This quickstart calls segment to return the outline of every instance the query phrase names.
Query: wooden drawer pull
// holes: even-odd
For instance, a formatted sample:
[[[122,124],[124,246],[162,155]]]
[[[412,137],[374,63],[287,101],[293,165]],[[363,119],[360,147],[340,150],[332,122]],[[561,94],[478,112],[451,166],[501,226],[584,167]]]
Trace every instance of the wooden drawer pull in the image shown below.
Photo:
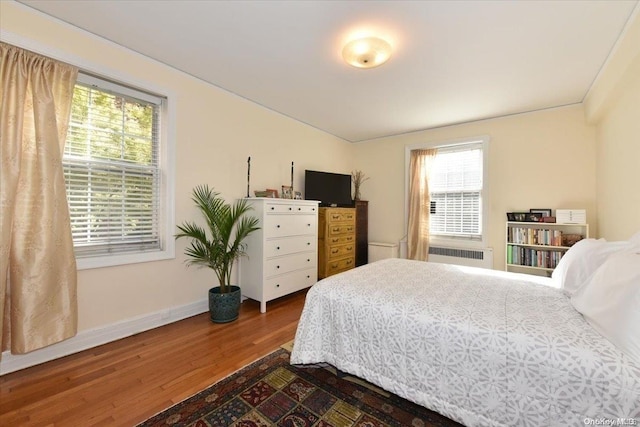
[[[333,254],[335,254],[339,252],[339,250],[337,249],[332,249],[331,252]]]

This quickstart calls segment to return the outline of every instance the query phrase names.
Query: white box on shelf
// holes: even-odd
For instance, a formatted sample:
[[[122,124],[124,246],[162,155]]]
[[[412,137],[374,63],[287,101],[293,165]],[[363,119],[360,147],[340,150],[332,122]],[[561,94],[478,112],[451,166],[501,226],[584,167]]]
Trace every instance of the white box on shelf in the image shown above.
[[[563,224],[586,224],[586,209],[556,209],[556,222]]]

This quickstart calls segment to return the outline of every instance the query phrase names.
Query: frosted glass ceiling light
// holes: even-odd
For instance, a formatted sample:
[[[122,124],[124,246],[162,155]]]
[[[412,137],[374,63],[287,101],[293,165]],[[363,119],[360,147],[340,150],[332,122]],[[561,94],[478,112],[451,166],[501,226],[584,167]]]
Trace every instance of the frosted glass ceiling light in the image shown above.
[[[391,45],[384,40],[374,37],[368,37],[351,41],[344,46],[342,53],[343,59],[349,64],[355,67],[362,68],[373,68],[382,64],[388,60],[391,55]]]

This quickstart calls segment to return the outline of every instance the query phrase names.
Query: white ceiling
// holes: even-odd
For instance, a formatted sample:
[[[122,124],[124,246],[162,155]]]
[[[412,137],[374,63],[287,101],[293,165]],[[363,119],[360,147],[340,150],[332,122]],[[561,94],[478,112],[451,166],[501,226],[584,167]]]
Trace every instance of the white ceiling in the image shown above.
[[[22,3],[178,69],[280,113],[352,142],[453,124],[582,102],[639,1],[573,1],[278,1],[20,0]],[[394,51],[388,64],[367,70],[350,67],[341,60],[341,47],[355,34],[380,35],[392,44]]]

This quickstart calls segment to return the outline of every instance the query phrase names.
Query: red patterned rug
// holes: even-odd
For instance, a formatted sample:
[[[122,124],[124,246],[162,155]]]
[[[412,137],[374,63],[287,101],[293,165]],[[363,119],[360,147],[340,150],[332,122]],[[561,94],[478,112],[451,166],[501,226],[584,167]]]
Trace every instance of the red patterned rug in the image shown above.
[[[284,349],[279,349],[197,394],[138,425],[143,427],[156,426],[191,426],[252,427],[275,426],[305,427],[309,426],[326,427],[377,427],[381,426],[444,427],[461,427],[458,423],[394,395],[375,388],[359,380],[338,377],[328,369],[302,368],[289,365],[290,353]]]

